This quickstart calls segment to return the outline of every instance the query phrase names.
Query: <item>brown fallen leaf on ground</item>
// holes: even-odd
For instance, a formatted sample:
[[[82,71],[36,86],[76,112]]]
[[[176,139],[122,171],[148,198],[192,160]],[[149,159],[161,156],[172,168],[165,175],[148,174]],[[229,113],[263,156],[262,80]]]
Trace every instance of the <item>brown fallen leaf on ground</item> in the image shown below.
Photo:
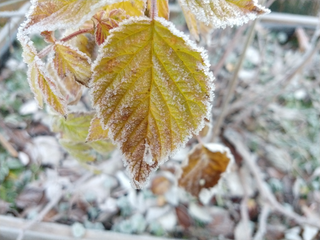
[[[230,164],[230,163],[234,161],[229,149],[219,144],[212,144],[200,144],[196,145],[189,155],[187,164],[182,167],[183,172],[181,177],[179,180],[179,185],[184,188],[194,196],[198,196],[200,192],[203,188],[211,188],[215,186],[219,181],[221,177],[221,174],[225,172]]]

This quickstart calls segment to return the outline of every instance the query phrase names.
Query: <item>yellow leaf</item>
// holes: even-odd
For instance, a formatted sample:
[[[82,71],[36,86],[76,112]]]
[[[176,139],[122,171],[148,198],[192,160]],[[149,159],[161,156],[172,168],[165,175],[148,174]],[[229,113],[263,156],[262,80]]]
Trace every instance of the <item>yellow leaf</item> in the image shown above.
[[[104,10],[108,13],[115,9],[120,9],[125,11],[127,16],[128,15],[134,17],[144,16],[145,5],[145,1],[141,0],[121,0],[120,2],[109,5],[104,8]]]
[[[219,144],[215,144],[211,143],[205,145],[199,144],[195,146],[195,147],[189,155],[187,163],[183,168],[183,172],[181,177],[179,180],[179,185],[184,188],[193,195],[198,196],[200,192],[203,188],[211,188],[215,186],[220,180],[221,176],[227,169],[230,164],[234,161],[229,149]]]
[[[109,5],[103,8],[103,10],[95,14],[94,18],[96,21],[95,33],[96,41],[98,45],[102,44],[109,35],[109,32],[112,28],[117,27],[120,22],[127,18],[127,16],[136,17],[143,16],[145,7],[145,1],[141,0],[128,0],[126,1],[122,0],[122,1]]]
[[[91,121],[89,131],[89,133],[86,139],[87,142],[90,142],[98,140],[108,139],[108,130],[104,130],[101,125],[100,120],[100,119],[95,116]]]
[[[206,54],[198,48],[171,24],[162,18],[157,18],[153,20],[139,18],[122,22],[118,28],[114,29],[106,42],[101,46],[100,53],[94,65],[94,73],[90,83],[92,99],[103,128],[108,128],[110,137],[119,144],[125,158],[125,163],[132,178],[134,186],[138,188],[143,186],[149,175],[175,151],[185,144],[192,134],[197,134],[203,127],[205,117],[209,117],[212,99],[213,83],[213,77],[209,70]]]
[[[71,46],[64,43],[56,43],[53,48],[54,52],[54,56],[53,61],[54,67],[57,72],[58,76],[61,78],[72,75],[77,82],[83,85],[87,86],[89,80],[91,76],[91,59],[87,55],[75,48]]]
[[[169,13],[170,13],[169,11],[168,0],[157,0],[157,7],[158,13],[158,17],[160,17],[164,18],[168,20],[169,18]],[[147,4],[148,6],[148,10],[150,13],[151,7],[151,1],[153,0],[148,0]]]
[[[56,84],[52,81],[52,77],[45,72],[44,65],[42,61],[36,55],[35,60],[35,69],[34,76],[36,77],[36,81],[43,96],[47,104],[51,107],[58,113],[64,116],[67,114],[67,110],[65,100],[61,95]]]
[[[184,15],[186,22],[191,36],[192,35],[194,37],[196,41],[200,41],[199,32],[198,22],[194,14],[187,8],[183,6],[181,6],[182,11]]]
[[[80,27],[83,23],[91,18],[99,8],[108,4],[114,3],[116,0],[57,0],[53,1],[45,0],[34,0],[30,9],[27,20],[23,26],[23,31],[29,33],[34,32],[53,31],[57,29],[66,28],[75,28]]]
[[[256,3],[256,0],[210,0],[206,1],[200,0],[180,0],[181,6],[186,7],[193,13],[200,22],[203,22],[207,25],[212,24],[216,28],[237,25],[241,25],[249,21],[254,19],[260,15],[271,12],[269,10],[260,5]]]

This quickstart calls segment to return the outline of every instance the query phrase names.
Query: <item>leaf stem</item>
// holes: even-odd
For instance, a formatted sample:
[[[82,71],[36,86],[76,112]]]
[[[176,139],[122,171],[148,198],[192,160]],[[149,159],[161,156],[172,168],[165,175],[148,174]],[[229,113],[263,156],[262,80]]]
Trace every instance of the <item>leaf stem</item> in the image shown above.
[[[151,12],[150,16],[152,20],[156,18],[157,17],[158,17],[157,1],[158,0],[151,0]]]
[[[90,32],[94,30],[93,28],[88,28],[90,29],[82,29],[75,32],[59,40],[59,41],[64,42],[68,41],[73,38],[81,34]],[[52,48],[54,45],[55,44],[51,44],[46,47],[36,55],[40,58],[41,58],[45,57],[52,49]]]
[[[239,61],[237,65],[230,83],[229,84],[226,96],[224,98],[223,103],[221,108],[221,112],[214,126],[212,135],[211,139],[211,143],[215,141],[217,136],[220,134],[220,130],[223,122],[226,116],[227,111],[231,98],[232,97],[237,83],[238,77],[239,72],[242,66],[248,48],[251,43],[252,39],[254,35],[254,31],[257,20],[254,20],[249,31],[244,48],[240,57]]]
[[[68,41],[74,37],[75,37],[81,34],[90,32],[94,30],[93,28],[88,28],[90,29],[82,29],[71,34],[59,40],[59,41],[64,42]]]

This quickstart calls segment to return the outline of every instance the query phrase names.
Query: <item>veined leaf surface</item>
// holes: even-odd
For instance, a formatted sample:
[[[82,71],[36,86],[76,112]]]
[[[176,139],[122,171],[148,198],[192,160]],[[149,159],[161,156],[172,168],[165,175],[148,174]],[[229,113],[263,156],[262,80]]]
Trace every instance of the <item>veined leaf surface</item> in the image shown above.
[[[241,25],[249,21],[254,19],[258,16],[270,12],[270,11],[262,6],[257,4],[256,0],[209,0],[205,1],[201,0],[180,0],[181,6],[186,6],[189,10],[193,12],[199,21],[203,22],[208,25],[211,24],[216,28],[237,25]]]
[[[23,24],[23,31],[26,31],[28,33],[34,32],[53,31],[59,28],[76,28],[82,25],[86,21],[90,19],[100,7],[117,2],[119,0],[32,0],[31,2],[32,4],[31,9],[27,17],[28,17],[27,21]]]
[[[215,144],[211,143],[205,145],[199,144],[195,146],[195,147],[189,155],[187,163],[182,169],[183,171],[181,178],[179,180],[179,185],[183,187],[194,196],[198,196],[200,192],[203,188],[211,188],[215,186],[220,180],[221,176],[227,169],[230,164],[234,161],[229,149],[219,144]]]
[[[61,79],[65,78],[66,76],[71,77],[72,75],[77,82],[86,86],[88,85],[88,81],[91,76],[91,59],[87,55],[75,48],[67,44],[56,42],[53,49],[54,51],[53,63],[55,68],[58,75]]]
[[[143,16],[145,8],[145,1],[143,0],[122,0],[118,2],[107,6],[104,8],[107,13],[108,13],[115,9],[120,9],[125,11],[127,15],[134,17],[134,16],[136,17]]]
[[[104,130],[101,125],[100,120],[98,117],[94,116],[92,120],[91,121],[88,135],[86,139],[87,142],[90,142],[99,140],[108,139],[108,130]]]
[[[104,129],[108,129],[110,137],[119,144],[125,158],[125,163],[133,181],[133,185],[138,188],[142,187],[148,178],[149,174],[153,171],[190,138],[193,134],[197,134],[203,127],[205,117],[209,117],[209,111],[211,107],[213,84],[213,77],[209,70],[206,54],[198,48],[171,24],[162,18],[152,20],[144,18],[126,20],[117,28],[112,31],[105,43],[101,45],[100,53],[94,65],[94,71],[92,80],[90,84],[93,103],[97,111],[98,116]]]

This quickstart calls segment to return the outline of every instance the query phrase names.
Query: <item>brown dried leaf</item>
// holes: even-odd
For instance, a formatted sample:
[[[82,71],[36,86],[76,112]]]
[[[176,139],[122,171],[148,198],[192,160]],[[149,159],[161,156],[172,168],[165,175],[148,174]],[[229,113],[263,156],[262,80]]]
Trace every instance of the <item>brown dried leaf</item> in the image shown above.
[[[183,187],[194,196],[198,196],[200,192],[203,188],[211,188],[215,186],[221,178],[221,174],[225,172],[230,164],[233,160],[233,158],[228,148],[218,144],[205,144],[207,145],[198,144],[194,148],[189,155],[187,165],[183,167],[183,172],[181,177],[179,180],[179,185]]]

